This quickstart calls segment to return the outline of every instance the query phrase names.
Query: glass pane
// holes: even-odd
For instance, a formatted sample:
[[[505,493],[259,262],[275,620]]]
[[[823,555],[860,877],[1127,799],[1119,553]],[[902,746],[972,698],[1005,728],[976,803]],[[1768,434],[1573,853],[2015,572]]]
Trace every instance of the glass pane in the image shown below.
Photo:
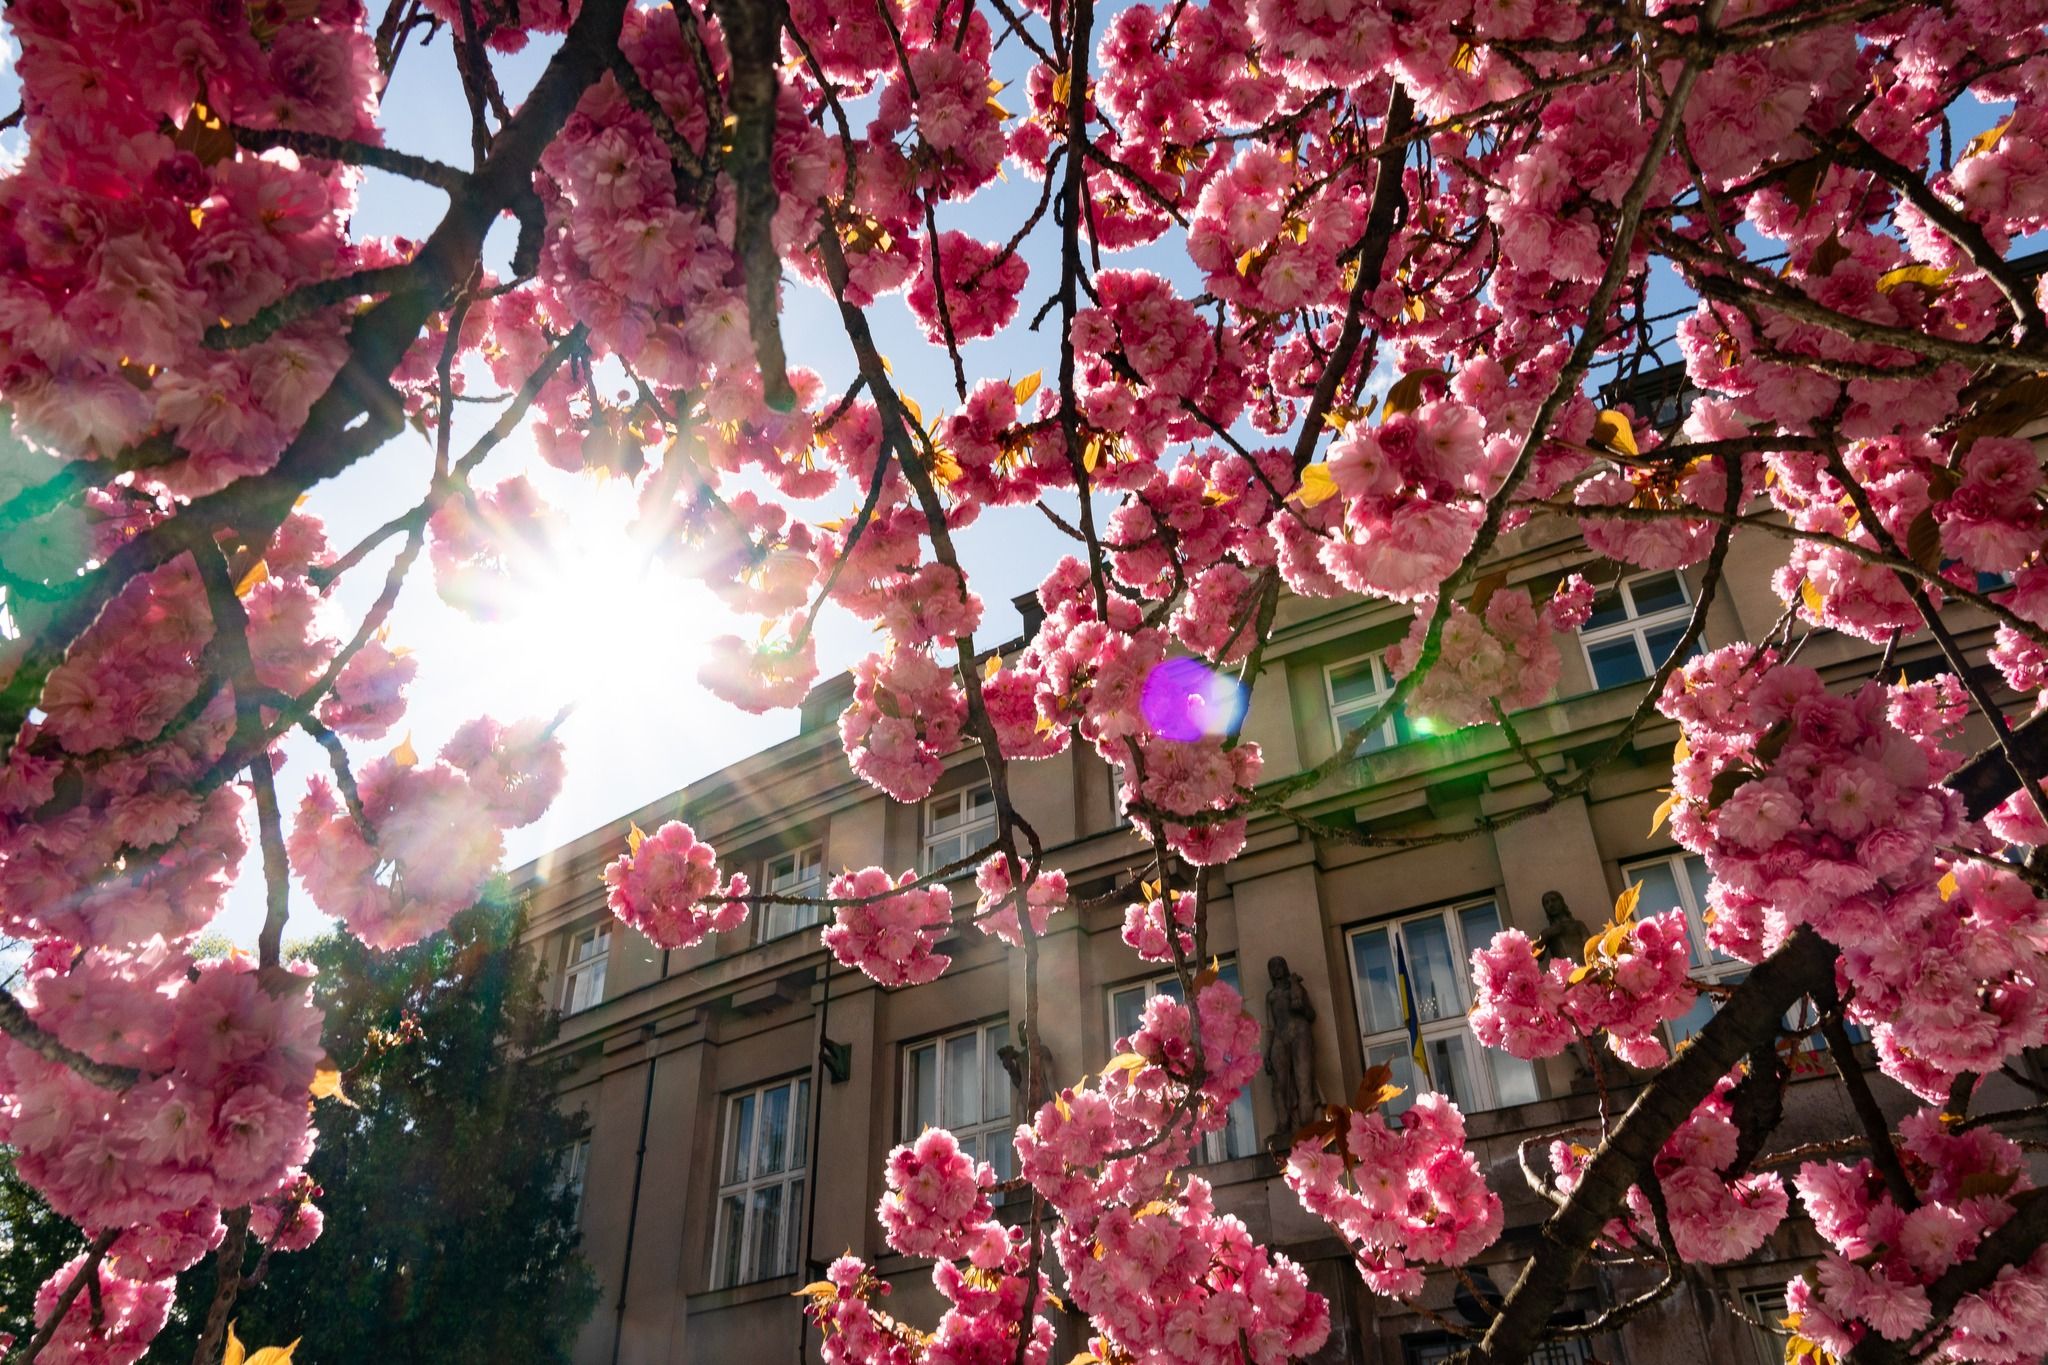
[[[1007,1117],[1010,1112],[1010,1086],[1008,1074],[1002,1067],[999,1049],[1009,1044],[1009,1029],[1006,1022],[991,1026],[985,1032],[982,1060],[982,1114],[989,1119]]]
[[[1661,860],[1624,869],[1625,876],[1633,884],[1641,884],[1642,890],[1636,912],[1639,919],[1668,912],[1681,906],[1679,887],[1672,864],[1667,861]],[[1700,960],[1697,946],[1693,946],[1691,964],[1697,966]]]
[[[984,1153],[983,1158],[994,1170],[999,1180],[1007,1181],[1015,1176],[1015,1152],[1013,1142],[1014,1129],[1004,1128],[985,1134],[983,1141]]]
[[[1463,908],[1459,913],[1460,929],[1463,939],[1464,961],[1469,965],[1471,953],[1489,946],[1501,927],[1498,908],[1491,902]]]
[[[799,907],[783,905],[770,905],[764,909],[761,921],[760,938],[764,942],[783,937],[798,927],[796,920]]]
[[[1179,1003],[1185,1003],[1185,993],[1178,977],[1168,977],[1155,983],[1152,988],[1155,994],[1164,996]]]
[[[745,1228],[743,1199],[738,1195],[729,1195],[721,1201],[719,1230],[719,1241],[714,1260],[714,1285],[719,1288],[739,1283],[742,1260],[742,1245]]]
[[[935,1045],[928,1044],[910,1050],[911,1123],[906,1138],[915,1138],[924,1128],[938,1125],[937,1085],[937,1062]]]
[[[961,823],[960,802],[956,793],[933,798],[928,808],[929,814],[928,833],[939,834],[956,828]]]
[[[1367,733],[1363,739],[1353,751],[1355,756],[1377,752],[1392,747],[1396,740],[1390,732],[1392,723],[1384,723]],[[1343,719],[1340,724],[1347,731],[1367,714],[1366,710],[1361,710]]]
[[[1378,683],[1374,660],[1366,659],[1332,669],[1329,674],[1330,693],[1336,706],[1340,707],[1372,700],[1383,690]]]
[[[1218,974],[1220,980],[1242,994],[1238,969],[1236,962],[1232,960],[1221,965]]]
[[[1648,675],[1641,658],[1636,640],[1631,636],[1624,636],[1618,639],[1588,646],[1588,654],[1596,687],[1603,689],[1643,679]]]
[[[1675,573],[1666,572],[1642,577],[1631,581],[1628,586],[1634,602],[1636,616],[1646,616],[1663,610],[1686,606],[1687,598],[1681,581]]]
[[[788,1140],[790,1088],[785,1085],[767,1091],[763,1094],[759,1144],[754,1171],[756,1175],[776,1173],[785,1168]]]
[[[1433,914],[1425,919],[1409,921],[1400,930],[1406,949],[1410,988],[1413,993],[1412,1005],[1417,1019],[1423,1024],[1463,1014],[1461,972],[1450,942],[1448,927],[1443,918]]]
[[[971,1033],[944,1040],[945,1057],[942,1070],[943,1084],[943,1126],[956,1132],[963,1126],[979,1121],[979,1089],[980,1067],[977,1035]]]
[[[1144,1003],[1148,993],[1147,988],[1141,985],[1114,991],[1111,998],[1112,1020],[1115,1035],[1119,1038],[1126,1037],[1135,1032],[1139,1026]]]
[[[1471,1071],[1467,1037],[1462,1029],[1455,1033],[1423,1040],[1424,1053],[1430,1074],[1424,1083],[1425,1087],[1443,1092],[1467,1112],[1487,1107],[1476,1086]]]
[[[1224,1155],[1228,1160],[1253,1155],[1258,1147],[1255,1131],[1255,1119],[1248,1086],[1230,1105],[1228,1124],[1224,1134]]]
[[[1582,629],[1596,629],[1621,622],[1628,616],[1618,586],[1601,592],[1596,598],[1594,606]]]
[[[991,788],[985,784],[975,788],[966,794],[964,802],[967,808],[964,818],[972,820],[993,818],[995,808]]]
[[[727,1145],[727,1162],[723,1183],[732,1184],[744,1181],[751,1176],[751,1156],[755,1130],[754,1114],[755,1098],[752,1094],[738,1097],[733,1103]]]
[[[1690,622],[1684,621],[1675,621],[1670,624],[1647,631],[1644,637],[1654,666],[1660,667],[1667,661],[1682,639]],[[1694,653],[1700,652],[1696,643]]]
[[[787,1161],[788,1169],[801,1170],[807,1165],[809,1156],[808,1127],[810,1120],[810,1083],[807,1078],[798,1081],[796,1087],[796,1101],[792,1124],[792,1136]]]
[[[800,1221],[805,1215],[805,1183],[801,1178],[790,1184],[788,1226],[777,1270],[777,1274],[788,1274],[797,1270],[796,1259],[799,1251]]]
[[[1707,921],[1705,917],[1710,908],[1709,889],[1712,879],[1703,859],[1697,855],[1688,855],[1682,860],[1693,895],[1696,931],[1702,944],[1706,943]],[[1715,963],[1731,962],[1738,959],[1708,947],[1706,951],[1708,960]]]
[[[928,847],[927,868],[932,869],[950,865],[965,856],[966,848],[961,837],[957,835],[949,835],[931,843]]]
[[[1701,993],[1687,1013],[1679,1018],[1671,1021],[1668,1026],[1674,1044],[1687,1040],[1702,1029],[1714,1013],[1715,1006],[1711,997]]]
[[[1380,1033],[1403,1027],[1395,975],[1394,958],[1384,929],[1372,929],[1353,937],[1354,969],[1364,1003],[1367,1033]]]
[[[1415,1068],[1407,1042],[1403,1040],[1373,1046],[1367,1050],[1367,1068],[1384,1065],[1391,1069],[1390,1084],[1399,1087],[1402,1092],[1383,1106],[1382,1112],[1391,1120],[1403,1112],[1411,1105],[1418,1090]]]
[[[755,1189],[752,1195],[752,1214],[755,1228],[750,1280],[770,1279],[781,1272],[784,1213],[784,1185],[774,1184]]]
[[[1539,1097],[1535,1068],[1532,1064],[1495,1049],[1482,1049],[1491,1071],[1497,1103],[1501,1105],[1515,1105],[1533,1102]]]

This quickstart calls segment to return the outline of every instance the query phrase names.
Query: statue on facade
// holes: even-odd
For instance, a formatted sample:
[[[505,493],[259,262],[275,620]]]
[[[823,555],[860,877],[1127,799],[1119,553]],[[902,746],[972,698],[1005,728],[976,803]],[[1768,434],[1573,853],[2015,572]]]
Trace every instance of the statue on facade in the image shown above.
[[[997,1056],[1012,1082],[1014,1094],[1025,1101],[1019,1117],[1028,1118],[1051,1099],[1053,1063],[1052,1054],[1042,1041],[1031,1033],[1028,1025],[1020,1024],[1017,1031],[1020,1044],[1004,1044],[997,1049]],[[1035,1075],[1029,1078],[1034,1084],[1027,1085],[1026,1065],[1027,1049]]]
[[[1586,925],[1574,916],[1561,893],[1553,889],[1542,893],[1541,904],[1547,919],[1541,938],[1545,957],[1550,960],[1577,961],[1590,934]],[[1569,1051],[1577,1067],[1577,1080],[1590,1082],[1593,1078],[1585,1041],[1572,1042]]]
[[[1271,1079],[1277,1120],[1273,1140],[1276,1145],[1291,1144],[1294,1134],[1317,1118],[1321,1102],[1315,1079],[1313,1024],[1316,1014],[1301,975],[1291,971],[1284,955],[1270,957],[1267,970],[1273,983],[1267,994],[1268,1025],[1264,1069]]]

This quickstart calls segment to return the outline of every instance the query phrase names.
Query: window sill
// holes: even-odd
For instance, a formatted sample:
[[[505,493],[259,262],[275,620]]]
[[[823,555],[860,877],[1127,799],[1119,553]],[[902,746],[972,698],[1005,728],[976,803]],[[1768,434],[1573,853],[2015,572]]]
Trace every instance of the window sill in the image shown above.
[[[793,1273],[771,1279],[756,1281],[720,1289],[703,1291],[687,1296],[690,1314],[716,1311],[776,1298],[786,1298],[796,1290],[798,1277]]]

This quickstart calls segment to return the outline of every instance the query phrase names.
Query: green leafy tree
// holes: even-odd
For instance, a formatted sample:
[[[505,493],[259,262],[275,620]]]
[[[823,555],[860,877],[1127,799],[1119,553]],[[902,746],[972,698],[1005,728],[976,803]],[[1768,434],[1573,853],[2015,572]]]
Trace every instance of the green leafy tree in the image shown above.
[[[0,1147],[0,1332],[11,1333],[16,1341],[28,1341],[34,1333],[33,1300],[45,1276],[87,1247],[85,1240],[72,1222],[56,1214],[31,1187],[17,1177],[12,1152]]]
[[[582,1129],[555,1106],[558,1065],[520,1059],[552,1038],[555,1026],[532,956],[518,944],[523,913],[500,899],[459,916],[447,932],[407,949],[381,954],[337,933],[297,950],[320,969],[315,989],[327,1017],[326,1047],[343,1071],[346,1101],[321,1100],[320,1145],[309,1167],[326,1219],[324,1234],[308,1251],[263,1258],[252,1239],[243,1270],[256,1280],[235,1306],[238,1336],[251,1344],[303,1340],[296,1365],[348,1365],[377,1360],[434,1360],[439,1365],[546,1365],[566,1359],[576,1331],[596,1300],[595,1280],[578,1253],[573,1199],[560,1184],[560,1156]],[[174,1321],[152,1348],[151,1360],[189,1360],[216,1284],[213,1257],[183,1276]]]

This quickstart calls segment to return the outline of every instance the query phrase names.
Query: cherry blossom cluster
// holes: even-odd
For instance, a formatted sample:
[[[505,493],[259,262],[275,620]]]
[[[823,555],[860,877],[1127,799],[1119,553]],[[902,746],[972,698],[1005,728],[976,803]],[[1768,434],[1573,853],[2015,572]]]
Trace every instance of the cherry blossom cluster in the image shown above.
[[[1406,1299],[1421,1292],[1425,1275],[1418,1262],[1462,1266],[1500,1237],[1503,1216],[1501,1201],[1486,1185],[1475,1155],[1466,1148],[1464,1122],[1455,1104],[1439,1094],[1418,1095],[1394,1126],[1376,1104],[1344,1111],[1340,1128],[1326,1137],[1298,1140],[1288,1155],[1284,1179],[1307,1210],[1331,1224],[1352,1251],[1366,1284],[1379,1294]]]
[[[503,856],[503,830],[537,821],[560,786],[565,769],[561,746],[546,727],[530,722],[505,727],[485,717],[459,728],[432,765],[421,765],[409,742],[362,767],[352,800],[323,778],[312,778],[287,844],[298,877],[316,906],[341,921],[364,942],[379,948],[400,947],[440,930],[457,913],[473,903]]]
[[[1062,1217],[1053,1239],[1075,1305],[1088,1314],[1107,1345],[1142,1361],[1228,1361],[1238,1358],[1241,1331],[1257,1362],[1276,1362],[1314,1351],[1328,1334],[1328,1308],[1296,1263],[1253,1242],[1241,1221],[1216,1211],[1207,1181],[1176,1174],[1201,1134],[1222,1129],[1231,1103],[1260,1064],[1258,1028],[1229,984],[1209,976],[1199,983],[1192,1008],[1162,993],[1147,1001],[1138,1029],[1117,1042],[1119,1053],[1094,1086],[1065,1088],[1016,1134],[1021,1173]]]
[[[1067,877],[1061,869],[1049,869],[1031,876],[1020,898],[1011,875],[1009,858],[999,853],[983,861],[977,869],[976,884],[980,894],[976,914],[980,930],[1014,946],[1022,946],[1023,934],[1019,916],[1020,904],[1033,936],[1044,936],[1050,915],[1066,906],[1068,899]]]
[[[1537,704],[1554,690],[1562,666],[1555,633],[1574,630],[1586,620],[1592,604],[1593,588],[1574,573],[1539,610],[1527,589],[1496,590],[1477,608],[1454,602],[1440,637],[1441,655],[1410,696],[1409,711],[1458,727],[1494,721],[1496,705],[1505,711]],[[1398,675],[1412,671],[1420,657],[1427,619],[1419,615],[1408,636],[1387,650],[1387,665]]]
[[[1638,1068],[1658,1065],[1666,1059],[1659,1026],[1688,1012],[1697,994],[1689,976],[1691,949],[1683,910],[1674,910],[1639,920],[1624,918],[1587,944],[1584,964],[1577,966],[1562,960],[1539,962],[1538,949],[1521,929],[1505,930],[1471,955],[1475,998],[1471,1025],[1479,1041],[1525,1059],[1555,1056],[1578,1037],[1603,1037],[1618,1057]]]
[[[890,1246],[906,1255],[953,1260],[968,1258],[985,1267],[999,1263],[1008,1250],[1007,1235],[996,1221],[988,1193],[996,1178],[992,1168],[961,1151],[954,1136],[944,1129],[928,1128],[913,1142],[900,1145],[890,1152],[885,1168],[888,1189],[876,1211]]]
[[[748,881],[742,873],[721,884],[714,848],[698,839],[689,825],[669,820],[648,836],[634,835],[628,853],[607,865],[603,874],[608,889],[607,904],[616,916],[665,950],[691,947],[711,932],[729,932],[745,922]]]
[[[1785,1218],[1790,1203],[1780,1176],[1773,1172],[1734,1174],[1739,1139],[1730,1093],[1740,1078],[1732,1074],[1725,1077],[1661,1147],[1653,1163],[1656,1197],[1664,1203],[1676,1255],[1687,1264],[1726,1264],[1754,1253]],[[1655,1202],[1640,1183],[1627,1191],[1627,1219],[1617,1219],[1606,1231],[1610,1240],[1623,1245],[1633,1242],[1653,1249],[1662,1245]],[[1552,1144],[1551,1157],[1559,1191],[1566,1194],[1579,1183],[1589,1151],[1562,1139]]]
[[[1748,648],[1735,646],[1693,660],[1668,686],[1661,707],[1684,726],[1684,753],[1674,770],[1673,831],[1685,846],[1703,854],[1714,877],[1709,942],[1722,952],[1754,962],[1803,924],[1841,948],[1840,973],[1852,1016],[1872,1029],[1886,1072],[1931,1100],[1941,1098],[1958,1072],[1996,1070],[2002,1060],[2048,1036],[2048,1006],[2039,991],[2048,939],[2048,907],[2017,875],[1984,858],[1954,853],[1986,838],[1964,821],[1958,795],[1940,784],[1957,759],[1940,745],[1955,734],[1965,714],[1957,682],[1895,688],[1870,682],[1846,698],[1827,693],[1817,672],[1794,666],[1755,667]]]
[[[836,877],[827,889],[834,904],[834,921],[821,931],[824,944],[842,964],[856,968],[885,986],[925,984],[942,975],[952,958],[933,950],[952,930],[953,900],[945,886],[919,886],[920,878],[913,869],[894,879],[880,867],[870,867]]]
[[[1899,1124],[1902,1165],[1910,1185],[1911,1203],[1903,1207],[1871,1162],[1807,1162],[1796,1174],[1797,1189],[1816,1230],[1829,1246],[1811,1275],[1795,1278],[1787,1287],[1796,1333],[1842,1359],[1872,1335],[1890,1342],[1910,1342],[1932,1324],[1929,1286],[1970,1257],[1978,1244],[2015,1214],[2013,1199],[2034,1188],[2020,1147],[1983,1127],[1960,1130],[1936,1108],[1922,1108]],[[1999,1270],[1986,1288],[1965,1295],[1926,1345],[1944,1361],[2014,1362],[2035,1357],[2048,1322],[2048,1249]]]

